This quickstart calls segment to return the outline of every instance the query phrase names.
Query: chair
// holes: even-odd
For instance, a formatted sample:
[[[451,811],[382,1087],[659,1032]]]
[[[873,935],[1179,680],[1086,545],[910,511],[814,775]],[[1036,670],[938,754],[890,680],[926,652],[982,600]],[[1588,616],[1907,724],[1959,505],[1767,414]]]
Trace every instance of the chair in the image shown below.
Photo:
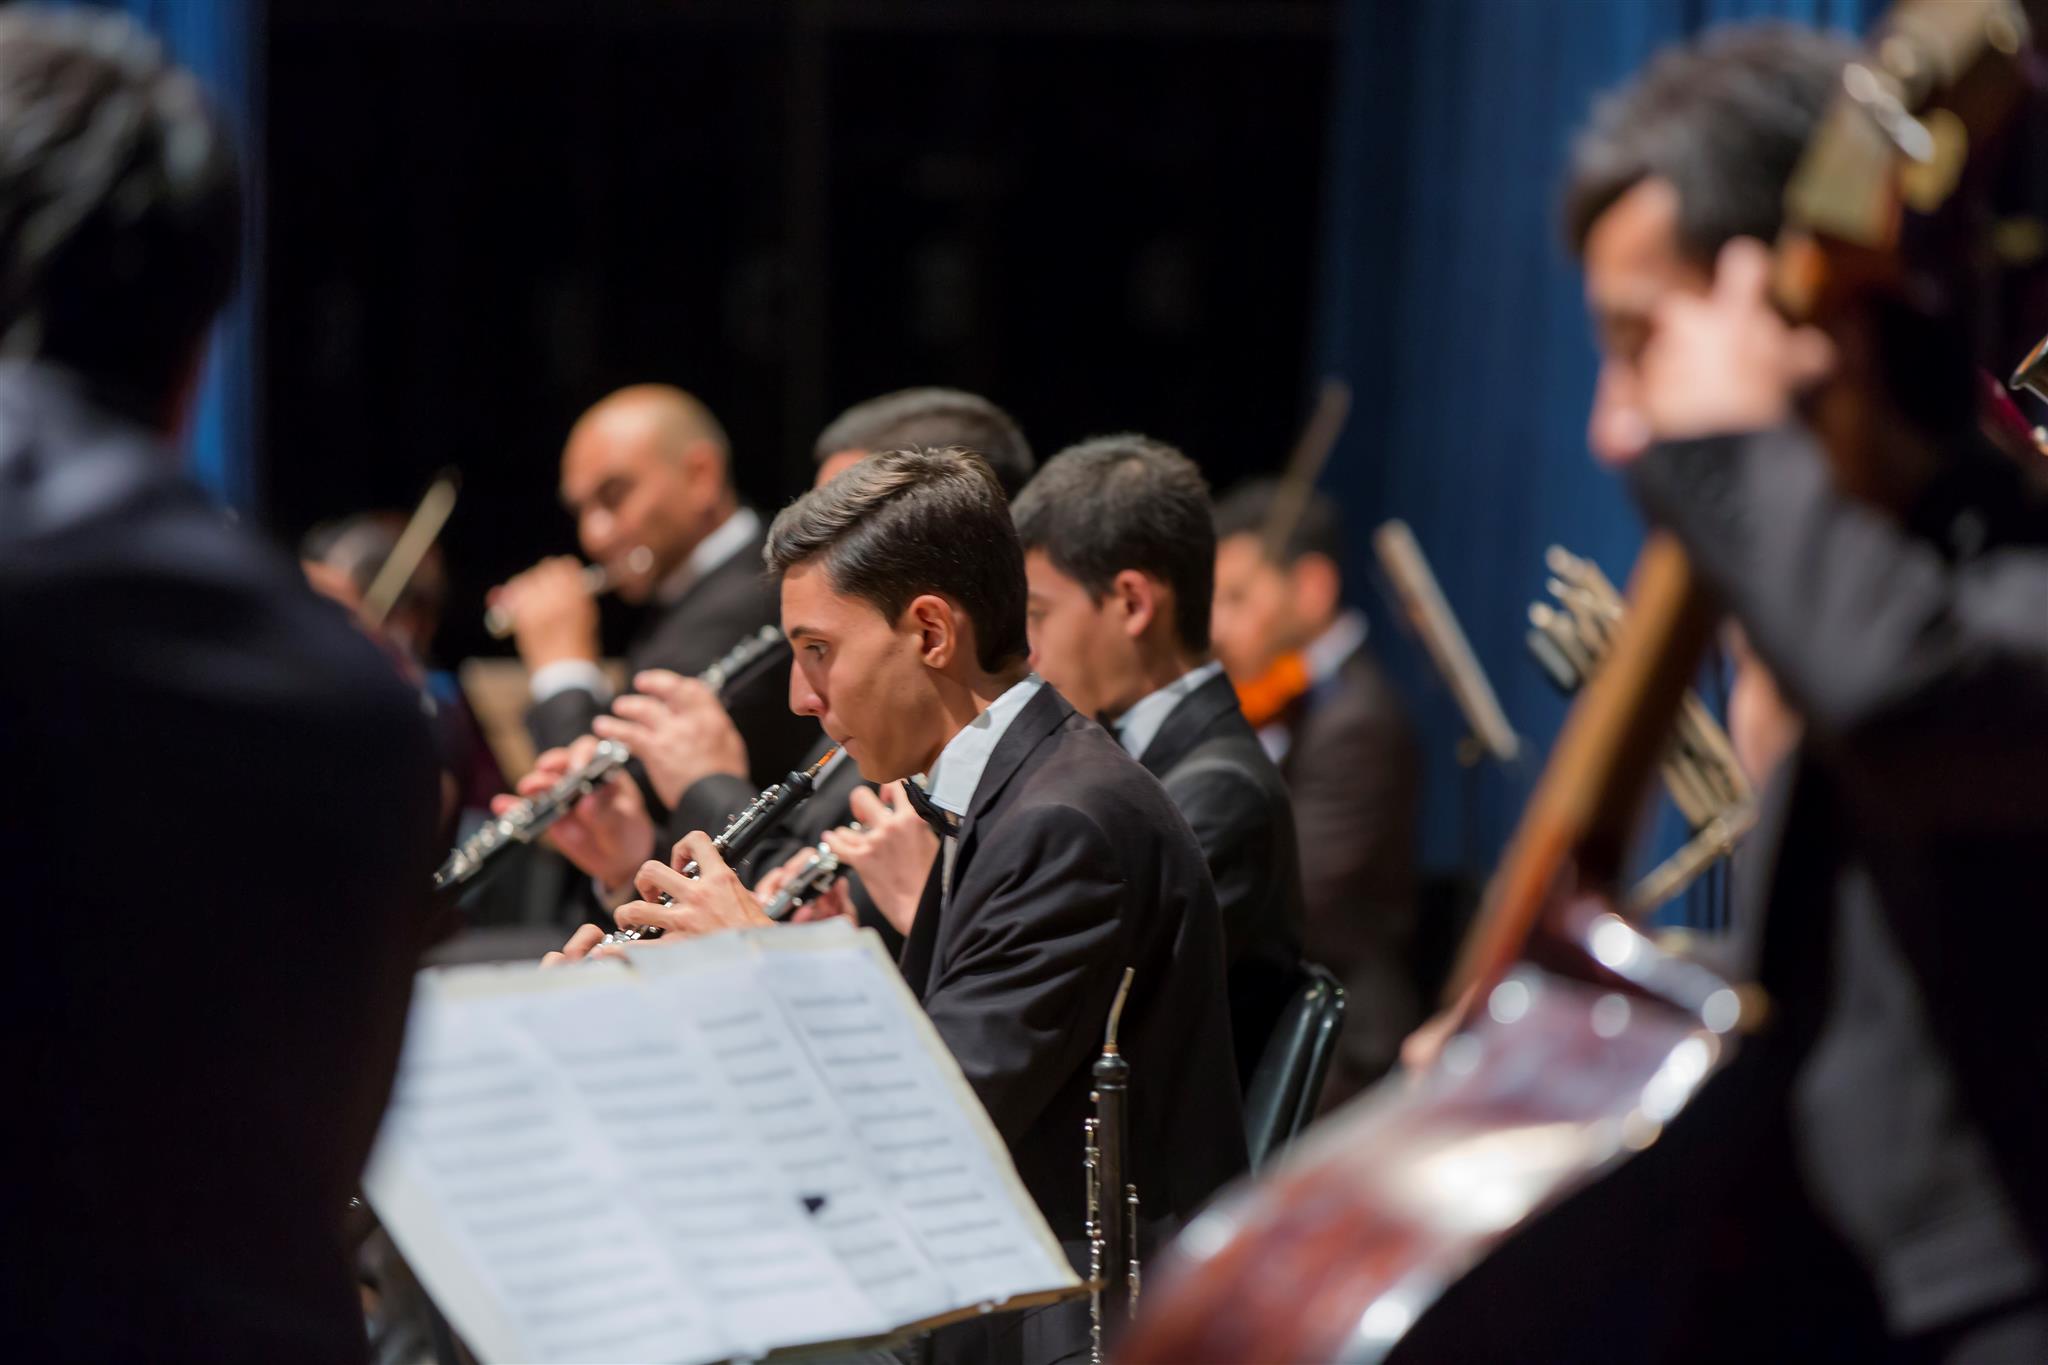
[[[1329,1072],[1346,1008],[1346,991],[1333,974],[1319,965],[1303,963],[1294,988],[1255,1067],[1245,1098],[1247,1141],[1252,1171],[1258,1171],[1310,1122]]]

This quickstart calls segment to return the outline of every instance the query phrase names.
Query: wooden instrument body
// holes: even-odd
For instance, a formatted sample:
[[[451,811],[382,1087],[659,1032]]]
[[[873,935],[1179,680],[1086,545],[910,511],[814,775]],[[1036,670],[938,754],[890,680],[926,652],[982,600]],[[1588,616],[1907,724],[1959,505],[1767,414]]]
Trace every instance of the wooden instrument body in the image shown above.
[[[1505,976],[1434,1068],[1417,1078],[1391,1077],[1327,1120],[1272,1173],[1225,1195],[1184,1232],[1147,1293],[1180,1306],[1172,1317],[1141,1324],[1118,1359],[1133,1362],[1210,1360],[1379,1361],[1398,1345],[1427,1339],[1427,1312],[1442,1292],[1528,1221],[1653,1141],[1730,1052],[1736,993],[1701,968],[1666,956],[1596,901],[1575,905],[1576,945],[1587,954],[1586,972],[1569,974],[1525,962]]]

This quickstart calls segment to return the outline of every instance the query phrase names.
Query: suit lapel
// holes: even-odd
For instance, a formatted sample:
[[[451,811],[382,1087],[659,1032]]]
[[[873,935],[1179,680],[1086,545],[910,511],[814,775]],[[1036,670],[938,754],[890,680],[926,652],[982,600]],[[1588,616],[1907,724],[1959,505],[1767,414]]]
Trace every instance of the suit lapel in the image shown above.
[[[1037,746],[1073,713],[1073,708],[1048,684],[1044,684],[1007,728],[985,766],[958,834],[951,883],[955,889],[964,883],[977,842],[977,824]],[[945,912],[940,861],[935,861],[900,961],[905,980],[920,1000],[924,998],[937,957]]]
[[[1218,673],[1180,701],[1169,714],[1140,757],[1141,764],[1155,776],[1162,777],[1184,758],[1187,753],[1206,738],[1219,718],[1241,709],[1235,690],[1226,675]]]

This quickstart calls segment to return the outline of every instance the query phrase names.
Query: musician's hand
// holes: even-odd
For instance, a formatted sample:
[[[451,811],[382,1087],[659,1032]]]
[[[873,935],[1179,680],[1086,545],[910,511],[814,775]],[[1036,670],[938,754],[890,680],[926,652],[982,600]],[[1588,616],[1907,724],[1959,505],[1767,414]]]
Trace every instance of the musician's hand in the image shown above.
[[[625,743],[643,765],[658,796],[672,808],[693,783],[714,773],[745,777],[749,768],[746,745],[718,698],[702,683],[666,670],[647,670],[635,675],[633,685],[639,695],[621,696],[613,705],[611,715],[598,717],[593,726],[597,735]]]
[[[864,888],[886,920],[900,933],[907,936],[941,845],[938,837],[903,797],[901,781],[884,786],[880,797],[865,787],[857,787],[850,796],[850,810],[863,829],[837,829],[826,834],[825,840],[845,865],[858,871]]]
[[[1780,425],[1793,416],[1796,397],[1825,378],[1835,364],[1832,345],[1818,328],[1790,326],[1773,304],[1770,294],[1772,255],[1761,242],[1740,237],[1721,249],[1710,291],[1704,296],[1675,291],[1658,306],[1640,363],[1637,402],[1644,438],[1652,441],[1677,440],[1758,430]]]
[[[724,861],[709,834],[695,830],[674,846],[671,866],[652,861],[644,863],[634,883],[644,899],[619,908],[613,917],[622,926],[659,924],[668,935],[694,936],[771,924],[759,902]],[[697,877],[686,878],[676,869],[694,859],[698,865]],[[663,906],[656,901],[660,894],[667,893],[674,903]]]
[[[856,922],[857,915],[846,880],[842,877],[823,893],[815,897],[793,912],[788,923],[806,923],[838,918]],[[914,919],[915,905],[911,912]]]
[[[607,888],[627,885],[656,842],[656,828],[637,786],[622,773],[615,773],[555,822],[543,837],[547,843]],[[534,769],[516,785],[520,799],[539,795],[593,756],[598,740],[586,735],[567,748],[547,750],[537,758]],[[493,797],[492,810],[497,815],[515,803],[514,796]]]
[[[585,924],[577,929],[565,944],[563,949],[545,954],[539,964],[544,969],[566,962],[583,960],[588,957],[623,956],[623,949],[616,945],[600,946],[605,932],[595,925]]]
[[[562,660],[595,660],[599,657],[598,606],[582,579],[582,565],[573,557],[561,556],[544,560],[488,593],[487,601],[511,614],[517,651],[530,672]]]
[[[855,912],[845,880],[842,876],[825,892],[816,896],[792,913],[787,923],[805,923],[837,917],[855,919]],[[795,874],[807,868],[818,855],[815,846],[807,846],[794,854],[782,864],[769,870],[755,883],[754,894],[764,907],[772,902]]]
[[[1400,1047],[1400,1061],[1402,1068],[1414,1077],[1432,1068],[1448,1042],[1458,1031],[1468,1016],[1473,1002],[1474,990],[1468,987],[1453,1005],[1440,1011],[1404,1038]]]

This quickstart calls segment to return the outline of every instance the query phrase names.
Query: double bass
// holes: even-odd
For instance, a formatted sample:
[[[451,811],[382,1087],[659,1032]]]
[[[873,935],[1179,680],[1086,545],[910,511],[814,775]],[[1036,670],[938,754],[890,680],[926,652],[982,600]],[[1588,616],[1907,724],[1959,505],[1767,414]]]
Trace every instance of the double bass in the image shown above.
[[[1769,1008],[1759,996],[1657,946],[1618,911],[1617,893],[1643,797],[1718,615],[1679,544],[1653,531],[1632,574],[1627,618],[1604,665],[1576,702],[1492,883],[1451,987],[1461,1027],[1419,1076],[1392,1078],[1318,1126],[1273,1170],[1225,1195],[1186,1228],[1159,1266],[1116,1359],[1131,1365],[1230,1360],[1367,1362],[1448,1357],[1431,1314],[1452,1289],[1515,1250],[1569,1197],[1593,1194],[1688,1116],[1687,1106]],[[1773,287],[1787,316],[1842,337],[1916,292],[1907,260],[1957,186],[1967,162],[2019,104],[2043,0],[1902,0],[1864,61],[1853,64],[1790,183]],[[1882,495],[1865,476],[1877,424],[1888,420],[1875,357],[1844,348],[1844,365],[1812,401],[1808,417],[1846,489]],[[1589,1278],[1612,1269],[1595,1264],[1571,1267]]]

